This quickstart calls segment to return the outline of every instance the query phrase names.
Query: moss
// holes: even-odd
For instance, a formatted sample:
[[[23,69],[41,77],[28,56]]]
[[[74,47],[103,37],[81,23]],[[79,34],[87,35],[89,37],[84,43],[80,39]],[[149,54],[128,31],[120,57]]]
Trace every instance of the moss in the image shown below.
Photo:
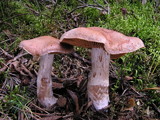
[[[130,36],[134,36],[138,37],[142,39],[146,47],[142,49],[124,56],[125,57],[119,58],[124,62],[120,64],[124,64],[123,68],[123,72],[125,72],[125,75],[128,74],[133,76],[137,78],[137,80],[140,76],[144,76],[143,81],[145,84],[146,80],[146,79],[152,81],[156,82],[157,77],[152,76],[149,72],[150,70],[148,69],[153,69],[151,70],[153,74],[157,74],[159,72],[157,68],[159,68],[160,66],[159,60],[160,52],[160,41],[159,42],[160,36],[160,27],[159,29],[160,21],[160,17],[159,13],[156,12],[154,7],[154,3],[148,3],[144,5],[134,2],[136,3],[131,3],[128,1],[124,1],[126,2],[122,2],[115,4],[110,4],[110,8],[111,10],[110,14],[106,14],[102,16],[92,9],[90,8],[86,8],[86,15],[88,16],[89,20],[87,24],[87,26],[97,26],[115,30],[123,33]],[[123,15],[121,9],[121,8],[125,8],[127,12],[127,14]],[[97,21],[93,20],[93,18],[97,18]],[[151,67],[152,63],[154,67]],[[118,59],[117,62],[119,61]]]

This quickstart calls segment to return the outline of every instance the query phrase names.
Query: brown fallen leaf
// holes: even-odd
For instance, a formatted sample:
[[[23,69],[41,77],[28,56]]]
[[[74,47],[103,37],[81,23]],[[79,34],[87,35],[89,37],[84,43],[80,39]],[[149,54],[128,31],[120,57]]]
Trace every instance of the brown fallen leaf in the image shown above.
[[[14,67],[16,71],[20,71],[19,65],[19,61],[15,60],[17,61],[13,61],[10,65]]]
[[[27,77],[23,77],[21,80],[21,85],[24,86],[30,85],[31,80]]]
[[[34,76],[24,65],[19,62],[21,61],[16,60],[14,61],[9,65],[12,66],[13,66],[15,70],[21,74],[21,75],[26,76],[31,76],[29,77],[34,78]]]
[[[18,59],[24,56],[25,55],[29,54],[27,53],[22,53],[24,54],[21,53],[19,54],[12,59],[10,60],[5,64],[4,65],[1,69],[0,67],[0,73],[5,71],[7,68],[11,67],[11,64]]]
[[[26,68],[26,65],[25,67],[22,63],[21,66],[20,66],[22,70],[26,73],[32,78],[34,78],[34,76],[31,72],[31,71]]]
[[[127,107],[123,109],[125,110],[123,111],[130,110],[128,111],[133,111],[133,110],[135,106],[136,105],[135,100],[134,98],[129,98],[127,102]]]
[[[72,91],[67,89],[67,91],[72,98],[75,104],[76,108],[76,113],[79,114],[79,103],[77,95]]]
[[[57,102],[58,106],[63,107],[66,105],[67,101],[68,100],[64,97],[60,97]]]
[[[62,83],[52,82],[52,87],[55,89],[59,89],[64,88],[64,87]]]

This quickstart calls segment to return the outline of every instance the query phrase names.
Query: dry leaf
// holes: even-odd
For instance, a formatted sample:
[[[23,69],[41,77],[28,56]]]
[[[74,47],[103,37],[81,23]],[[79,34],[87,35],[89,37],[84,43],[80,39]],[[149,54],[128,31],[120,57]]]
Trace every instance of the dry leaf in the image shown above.
[[[64,88],[64,87],[62,83],[52,82],[52,87],[55,89],[59,89]]]
[[[134,106],[136,105],[135,100],[134,98],[129,98],[127,103],[127,107],[123,109],[126,110],[133,111]]]
[[[72,91],[71,90],[67,90],[68,94],[69,93],[73,100],[75,104],[76,108],[76,113],[79,114],[79,103],[77,95]]]
[[[15,61],[10,64],[14,66],[12,67],[16,68],[14,69],[19,72],[20,70],[19,65],[19,61],[15,60],[17,61]]]
[[[21,79],[21,85],[24,86],[30,85],[31,80],[27,77],[25,77]]]
[[[77,87],[79,87],[81,82],[82,82],[83,78],[83,76],[81,75],[77,77],[78,81],[77,79]]]
[[[127,81],[132,80],[133,80],[133,77],[127,76],[126,75],[124,79]]]
[[[148,106],[145,112],[146,112],[146,113],[149,117],[150,113],[149,106]]]
[[[60,107],[64,107],[66,105],[67,101],[68,100],[64,97],[60,97],[57,102],[57,103]]]
[[[28,74],[31,78],[34,78],[34,75],[29,71],[31,70],[28,70],[22,63],[21,66],[22,71],[23,71]]]

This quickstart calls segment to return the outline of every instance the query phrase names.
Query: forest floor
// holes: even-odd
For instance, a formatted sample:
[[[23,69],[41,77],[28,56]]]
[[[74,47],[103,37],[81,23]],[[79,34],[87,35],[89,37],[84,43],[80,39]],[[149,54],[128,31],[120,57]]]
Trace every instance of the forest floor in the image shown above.
[[[142,6],[139,2],[135,3],[118,3],[109,1],[107,5],[109,5],[111,14],[107,15],[107,10],[102,7],[103,3],[97,0],[100,3],[92,2],[85,3],[79,0],[76,3],[74,0],[54,3],[34,0],[11,1],[0,2],[0,54],[0,119],[5,120],[97,120],[160,120],[160,49],[160,34],[159,30],[160,22],[160,9],[155,8],[156,3],[148,3]],[[55,55],[53,66],[52,75],[54,96],[58,98],[58,103],[48,110],[39,104],[36,94],[36,82],[39,65],[39,58],[30,55],[18,47],[19,43],[23,40],[45,35],[49,35],[59,38],[62,34],[68,30],[80,26],[86,26],[84,27],[95,26],[102,27],[121,31],[128,35],[139,36],[144,41],[146,48],[143,49],[125,56],[117,60],[111,60],[110,65],[110,84],[109,88],[110,102],[108,108],[100,111],[96,111],[92,103],[88,98],[87,93],[87,86],[88,78],[91,68],[90,50],[77,47],[75,47],[75,52],[67,55]],[[86,9],[79,9],[77,6],[83,5],[87,7]],[[87,8],[93,4],[98,6],[89,8]],[[119,24],[117,25],[117,20],[119,20]],[[144,17],[148,19],[140,19]],[[137,7],[138,5],[143,7]],[[134,8],[134,11],[130,10]]]

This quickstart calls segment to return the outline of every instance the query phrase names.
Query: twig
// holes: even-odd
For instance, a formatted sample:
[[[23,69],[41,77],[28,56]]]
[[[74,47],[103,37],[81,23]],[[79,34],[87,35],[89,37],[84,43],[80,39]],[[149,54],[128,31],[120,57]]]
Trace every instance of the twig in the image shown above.
[[[108,14],[110,14],[110,8],[109,3],[105,0],[104,1],[107,5]]]
[[[38,120],[42,117],[39,116],[37,116],[39,115],[34,112],[30,111],[26,109],[27,110],[22,109],[24,110],[17,108],[15,109],[18,109],[22,112],[26,112],[30,114],[32,118],[36,119],[34,120]]]
[[[2,51],[4,55],[8,57],[13,59],[15,57],[4,50],[5,49],[0,48],[1,52]]]
[[[96,5],[101,7],[101,8],[107,12],[110,10],[107,9],[96,1],[97,0],[93,0]],[[107,0],[106,2],[108,3]]]
[[[1,44],[11,40],[12,39],[8,39],[4,40],[0,42]]]
[[[58,4],[57,0],[53,1],[55,0],[52,0],[53,6],[54,7],[51,14],[51,22],[53,19],[52,20],[53,17]]]
[[[26,3],[25,7],[29,9],[28,10],[37,15],[39,15],[41,14],[37,11],[29,7],[28,6]]]
[[[70,14],[78,9],[87,7],[94,8],[95,8],[103,12],[107,12],[109,15],[110,11],[110,8],[108,2],[105,0],[105,2],[107,5],[107,9],[96,1],[97,0],[94,0],[95,5],[93,4],[88,4],[80,0],[78,0],[82,5],[77,7],[68,13],[69,14]]]
[[[160,110],[153,102],[152,104],[153,106],[156,111],[160,114]]]
[[[83,57],[82,57],[78,54],[74,52],[74,53],[71,54],[76,58],[77,58],[85,63],[89,64],[90,65],[91,65],[91,61],[88,60]]]
[[[67,14],[70,14],[77,10],[78,9],[88,7],[88,5],[82,5],[84,6],[79,6],[74,9]]]
[[[133,91],[141,97],[143,97],[143,95],[142,95],[138,92],[132,87],[130,87]]]
[[[72,111],[70,114],[69,112],[69,114],[62,117],[63,118],[68,118],[73,116],[74,115]]]
[[[128,89],[129,88],[125,89],[121,95],[122,96],[125,94]]]
[[[22,63],[21,65],[22,69],[27,73],[28,73],[28,75],[32,78],[34,78],[34,76]]]

